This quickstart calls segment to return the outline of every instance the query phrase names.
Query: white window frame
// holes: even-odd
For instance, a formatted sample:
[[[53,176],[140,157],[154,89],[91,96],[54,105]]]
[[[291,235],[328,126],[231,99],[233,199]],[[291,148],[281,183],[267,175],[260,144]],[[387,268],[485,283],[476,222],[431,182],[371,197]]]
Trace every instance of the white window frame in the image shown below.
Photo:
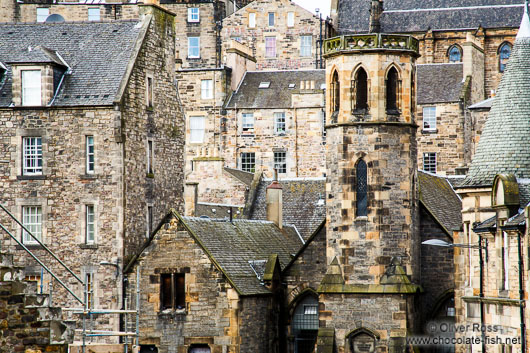
[[[40,23],[44,23],[49,15],[49,8],[45,7],[40,7],[36,8],[36,21]]]
[[[254,12],[249,12],[249,17],[248,15],[249,23],[249,28],[256,28],[256,13]]]
[[[423,170],[431,173],[436,174],[437,164],[437,153],[435,152],[424,152],[423,155]],[[434,165],[434,171],[432,171],[432,165]]]
[[[265,57],[268,58],[276,58],[277,52],[276,41],[276,37],[274,36],[266,36],[265,39]],[[273,46],[271,44],[272,42]]]
[[[87,11],[88,13],[88,21],[100,21],[101,19],[101,12],[99,7],[89,7]]]
[[[256,157],[255,152],[241,152],[240,157],[240,164],[241,170],[252,173],[255,172],[256,161]]]
[[[284,135],[286,132],[286,121],[285,112],[276,112],[273,114],[274,118],[274,133],[280,135]]]
[[[274,27],[275,25],[275,13],[273,12],[268,12],[267,17],[268,28],[269,27]]]
[[[41,70],[21,70],[22,98],[22,106],[42,106],[42,77]]]
[[[436,131],[437,127],[437,121],[436,106],[430,106],[428,107],[423,107],[423,131]]]
[[[301,35],[300,38],[300,56],[303,57],[311,57],[312,55],[312,39],[313,41],[312,35]]]
[[[38,136],[31,136],[27,137],[22,137],[22,175],[32,176],[39,175],[43,175],[43,166],[42,143],[42,137]]]
[[[242,133],[245,134],[254,134],[254,114],[252,113],[243,113],[242,116]]]
[[[188,37],[188,58],[200,58],[200,37]],[[192,43],[192,42],[196,40],[196,44]]]
[[[86,163],[86,174],[94,174],[95,170],[95,153],[94,136],[92,135],[86,135],[85,140],[85,145],[86,157],[85,155]]]
[[[42,242],[42,227],[43,223],[42,206],[38,205],[26,205],[22,207],[22,224],[38,239]],[[27,231],[23,230],[22,233],[22,242],[25,244],[38,244],[38,242],[31,237]]]
[[[277,170],[278,174],[283,174],[287,173],[287,151],[274,151],[273,154],[273,164],[275,169]]]
[[[190,139],[190,143],[204,143],[205,130],[206,120],[205,116],[190,116],[189,119]]]
[[[96,244],[96,209],[95,205],[91,204],[85,204],[85,225],[84,229],[85,235],[85,244]]]
[[[203,79],[205,80],[201,80],[201,99],[212,99],[214,98],[213,93],[213,80],[211,79]]]
[[[295,13],[293,12],[288,12],[287,17],[287,27],[294,27]]]
[[[200,22],[200,8],[198,7],[191,7],[189,8],[188,9],[188,16],[187,21],[190,23],[196,23]]]

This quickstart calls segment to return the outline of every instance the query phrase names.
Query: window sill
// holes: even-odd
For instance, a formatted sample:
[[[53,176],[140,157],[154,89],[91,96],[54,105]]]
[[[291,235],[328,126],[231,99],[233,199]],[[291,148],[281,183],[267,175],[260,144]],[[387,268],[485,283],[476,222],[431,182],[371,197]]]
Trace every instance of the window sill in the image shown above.
[[[17,180],[45,180],[48,178],[44,175],[19,175],[18,177],[17,175]]]
[[[79,248],[84,249],[94,249],[94,250],[98,249],[98,245],[96,244],[79,244]]]
[[[24,246],[30,250],[40,250],[44,249],[40,244],[34,243],[30,243],[32,244],[24,244]],[[23,250],[22,246],[21,246],[17,244],[16,247],[17,250]]]
[[[200,24],[200,20],[194,21],[192,21],[188,20],[187,23],[190,24]]]
[[[422,132],[424,134],[434,134],[438,133],[438,130],[436,129],[423,129]]]
[[[161,316],[165,316],[182,315],[187,315],[187,313],[186,309],[165,309],[160,311],[159,311],[158,315]]]
[[[202,58],[200,57],[187,57],[187,60],[199,60]]]
[[[284,136],[287,134],[284,132],[275,132],[275,135],[278,136]]]
[[[80,176],[79,174],[79,179],[86,180],[93,180],[97,179],[97,175],[95,174],[81,174]]]
[[[356,216],[355,219],[355,221],[368,221],[368,216]]]
[[[255,134],[253,133],[243,133],[242,132],[241,137],[247,137],[254,138],[255,136]]]
[[[151,172],[146,174],[146,178],[150,179],[154,179],[155,175],[154,177],[154,173]]]

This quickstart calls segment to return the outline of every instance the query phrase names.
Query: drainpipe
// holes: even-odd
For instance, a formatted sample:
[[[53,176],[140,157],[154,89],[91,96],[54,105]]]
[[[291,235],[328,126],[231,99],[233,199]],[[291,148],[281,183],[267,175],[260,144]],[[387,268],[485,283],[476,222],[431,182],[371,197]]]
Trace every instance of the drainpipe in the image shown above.
[[[483,276],[484,278],[483,271],[484,263],[483,259],[482,248],[482,236],[479,235],[479,248],[478,246],[479,254],[480,279],[479,293],[480,301],[480,318],[481,322],[482,342],[482,353],[486,353],[485,333],[484,326],[485,328],[484,307],[484,300],[483,302],[484,295]]]
[[[517,235],[518,243],[518,256],[519,278],[519,289],[520,305],[519,303],[520,311],[520,318],[521,340],[521,351],[526,353],[526,337],[524,307],[523,303],[524,303],[523,277],[523,273],[524,268],[523,264],[521,244],[521,233],[522,232],[518,231],[518,237]]]

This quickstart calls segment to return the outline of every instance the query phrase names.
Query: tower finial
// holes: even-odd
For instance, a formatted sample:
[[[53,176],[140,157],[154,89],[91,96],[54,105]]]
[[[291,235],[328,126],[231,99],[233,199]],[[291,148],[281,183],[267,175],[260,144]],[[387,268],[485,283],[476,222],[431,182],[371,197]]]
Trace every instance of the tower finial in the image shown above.
[[[518,33],[516,37],[516,41],[517,39],[526,38],[530,38],[530,24],[529,11],[528,7],[529,5],[528,0],[525,0],[524,8],[524,12],[520,27]]]

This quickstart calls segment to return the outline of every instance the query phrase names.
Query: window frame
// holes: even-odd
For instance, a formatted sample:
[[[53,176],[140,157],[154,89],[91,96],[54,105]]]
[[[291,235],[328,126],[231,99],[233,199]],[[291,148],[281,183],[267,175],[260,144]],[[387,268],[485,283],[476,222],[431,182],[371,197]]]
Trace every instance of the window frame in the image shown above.
[[[85,244],[96,244],[96,209],[94,204],[85,204],[85,223],[84,227],[85,235]],[[92,217],[92,220],[89,218]],[[91,212],[88,211],[91,210]]]
[[[171,273],[160,273],[160,286],[159,290],[160,302],[160,311],[169,310],[186,310],[186,296],[185,298],[186,291],[186,274],[181,272],[173,272]],[[167,291],[166,285],[170,285],[169,291]],[[165,297],[169,293],[169,299]],[[167,279],[169,279],[169,284],[167,284]]]
[[[146,171],[148,175],[153,175],[154,173],[154,158],[155,160],[154,151],[154,142],[152,138],[148,138],[147,141],[147,154],[146,159],[147,157],[146,164]]]
[[[39,23],[44,23],[50,14],[49,11],[51,10],[47,7],[37,7],[36,10],[36,22]],[[38,13],[44,11],[42,10],[46,10],[46,14],[43,18],[44,14],[40,14]]]
[[[190,117],[189,115],[189,120],[190,140],[189,138],[190,143],[204,143],[205,132],[206,124],[206,117],[201,115],[191,115]],[[202,121],[201,126],[203,127],[199,128],[195,128],[193,123],[192,125],[192,120],[198,122],[198,121]],[[200,131],[200,140],[198,139],[194,139],[195,133],[194,135],[194,131]]]
[[[427,107],[423,107],[422,111],[423,117],[423,126],[422,130],[425,131],[436,131],[437,129],[437,111],[436,106],[425,106]],[[434,114],[433,116],[431,113],[427,114],[425,113],[429,111],[432,112],[433,110]],[[429,127],[425,127],[427,123]]]
[[[188,59],[200,59],[200,36],[189,36],[188,39]],[[192,41],[196,40],[197,41],[196,45],[192,45]],[[194,55],[193,51],[196,50],[198,54]]]
[[[42,136],[22,136],[22,176],[39,176],[43,175],[43,155]],[[39,142],[35,144],[35,147],[28,147],[26,141],[32,141]]]
[[[435,152],[424,152],[423,155],[423,171],[431,173],[436,174],[437,166],[437,153]],[[433,169],[432,165],[434,165],[434,171],[431,170]]]
[[[277,135],[285,135],[286,133],[286,119],[285,112],[275,112],[274,114],[273,112],[274,122],[274,133]],[[282,128],[283,125],[283,130]]]
[[[253,173],[255,172],[255,168],[256,162],[255,152],[241,152],[240,155],[240,164],[241,170],[248,172]]]
[[[94,272],[91,272],[87,271],[84,276],[85,282],[86,291],[87,295],[86,299],[88,308],[94,308],[94,302],[95,294],[94,296],[95,288],[94,290],[95,280],[95,276]],[[83,288],[83,293],[85,293],[85,288]]]
[[[287,27],[292,28],[290,27],[294,27],[295,17],[295,13],[291,11],[287,13]]]
[[[40,205],[22,205],[21,212],[21,217],[23,226],[29,230],[40,242],[43,242],[42,238],[43,232],[43,207]],[[22,229],[22,237],[21,239],[23,244],[31,245],[38,244],[38,243],[26,230]],[[31,209],[34,209],[36,213],[27,215],[26,211]],[[32,217],[31,222],[28,221],[27,217]]]
[[[214,97],[214,89],[213,80],[211,79],[202,79],[201,82],[201,99],[206,100],[213,99]]]
[[[27,70],[21,70],[21,106],[42,106],[42,71],[39,69],[29,69]],[[25,76],[30,74],[29,73],[38,74],[38,80],[36,77],[32,79]],[[33,84],[28,84],[31,82]],[[33,94],[31,92],[34,90]],[[31,96],[27,95],[31,94]]]
[[[253,135],[254,133],[255,122],[253,113],[242,113],[242,125],[241,123],[242,129],[242,134],[249,135]]]
[[[287,172],[287,151],[274,151],[273,154],[273,163],[274,169],[276,169],[279,175],[280,174],[286,174]]]
[[[149,203],[147,204],[146,217],[146,238],[149,238],[154,229],[153,224],[154,224],[153,205],[154,204]]]
[[[268,12],[267,19],[268,27],[275,27],[275,13],[273,12]]]
[[[355,213],[356,217],[368,217],[368,167],[366,162],[362,158],[357,161],[355,169],[355,184],[356,206]]]
[[[152,74],[147,74],[146,77],[146,107],[149,108],[153,108],[154,106],[154,78]]]
[[[94,135],[86,135],[85,138],[85,173],[88,174],[94,174],[95,172],[95,150]]]
[[[453,44],[448,48],[447,55],[448,59],[450,63],[457,63],[462,62],[463,58],[463,55],[462,50],[459,45],[455,44]],[[454,50],[458,51],[458,60],[456,60],[453,58],[452,58],[455,54]]]
[[[511,43],[507,42],[503,42],[499,47],[498,52],[499,57],[498,64],[498,70],[501,74],[505,71],[507,63],[511,55],[513,49],[513,45]],[[503,57],[504,52],[504,48],[509,48],[509,52],[507,56],[508,57]]]
[[[248,21],[248,27],[251,28],[256,28],[256,12],[249,12]]]
[[[199,23],[200,21],[200,8],[198,7],[190,7],[187,9],[188,13],[187,22],[190,23]],[[194,10],[196,10],[196,13],[194,13]],[[196,19],[195,17],[196,15]]]
[[[312,57],[312,53],[313,45],[312,47],[313,41],[313,36],[311,35],[301,35],[300,38],[300,56],[303,57]],[[309,43],[304,43],[304,38],[307,42],[307,39],[309,39]]]
[[[276,58],[277,56],[277,51],[276,36],[265,36],[265,58]]]
[[[87,10],[88,17],[88,21],[101,21],[101,11],[99,7],[89,7]],[[97,10],[97,15],[96,17],[94,13],[90,13],[95,11],[93,10]]]

